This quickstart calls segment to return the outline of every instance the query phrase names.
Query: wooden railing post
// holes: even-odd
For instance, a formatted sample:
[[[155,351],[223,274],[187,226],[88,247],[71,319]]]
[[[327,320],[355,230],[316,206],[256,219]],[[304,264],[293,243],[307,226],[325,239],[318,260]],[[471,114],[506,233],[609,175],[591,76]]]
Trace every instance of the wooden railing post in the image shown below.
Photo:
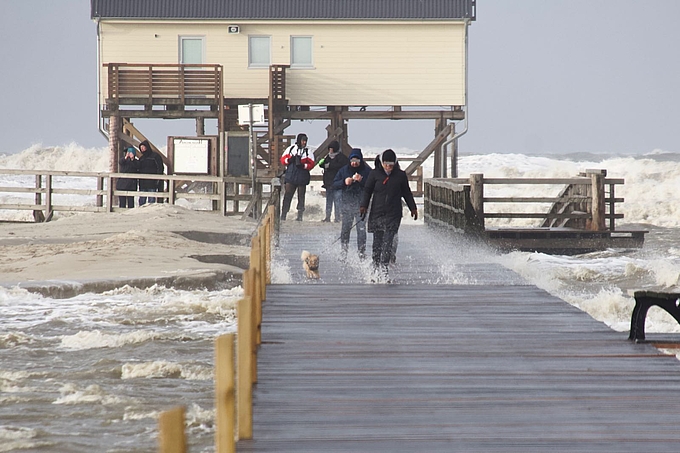
[[[482,173],[475,173],[470,175],[470,197],[472,206],[475,212],[475,215],[481,229],[484,230],[484,178]]]
[[[53,179],[51,174],[47,174],[45,178],[45,220],[48,221],[51,219],[52,215],[52,183]]]
[[[38,174],[35,177],[35,190],[36,188],[35,197],[35,205],[39,206],[42,205],[42,195],[40,190],[42,189],[42,175]],[[34,221],[38,223],[45,221],[45,217],[42,211],[38,209],[33,211]]]
[[[248,296],[238,300],[237,314],[238,332],[237,361],[237,375],[238,373],[237,384],[238,387],[237,394],[238,439],[252,439],[252,365],[254,350],[252,338],[252,298]]]
[[[611,232],[615,231],[615,204],[616,206],[615,197],[615,184],[610,184],[610,195],[609,193],[610,199],[609,208],[610,222],[610,226],[609,228]]]
[[[603,231],[606,229],[605,218],[605,200],[604,181],[605,175],[601,173],[591,173],[591,180],[592,188],[591,219],[590,230],[595,231]]]
[[[231,333],[217,337],[215,344],[215,392],[216,402],[215,443],[216,453],[235,453],[235,419],[236,415],[235,396],[235,384],[234,355],[235,335]]]
[[[185,413],[184,407],[177,407],[177,408],[161,413],[159,419],[159,453],[186,453],[186,440],[184,427]]]
[[[97,179],[97,190],[100,191],[103,189],[104,181],[105,177],[103,176],[98,176]],[[96,206],[98,207],[102,207],[103,205],[103,196],[101,195],[97,195],[96,198]]]
[[[110,175],[107,178],[107,212],[113,212],[114,201],[113,188],[113,179]]]

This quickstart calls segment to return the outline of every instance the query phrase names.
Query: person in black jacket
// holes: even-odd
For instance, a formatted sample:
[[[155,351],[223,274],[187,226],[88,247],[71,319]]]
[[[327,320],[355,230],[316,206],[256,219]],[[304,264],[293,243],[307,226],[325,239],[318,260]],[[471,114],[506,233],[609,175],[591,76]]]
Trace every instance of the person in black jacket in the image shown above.
[[[141,156],[139,160],[139,173],[144,174],[163,174],[164,170],[163,162],[161,156],[153,151],[149,142],[146,140],[140,143],[139,148],[141,152]],[[143,179],[139,178],[139,191],[144,192],[158,192],[159,180],[153,179]],[[139,206],[146,204],[147,200],[147,196],[139,196]],[[156,203],[156,197],[148,197],[148,203]]]
[[[400,168],[393,150],[387,149],[375,158],[375,167],[368,176],[360,205],[360,215],[365,216],[370,204],[370,212],[368,222],[368,231],[373,233],[373,247],[372,256],[374,267],[387,277],[388,268],[391,261],[393,250],[393,240],[400,226],[402,215],[402,198],[405,201],[414,220],[417,220],[418,212],[406,173]]]
[[[119,161],[119,173],[139,173],[139,160],[136,159],[136,150],[132,147],[128,147],[124,155]],[[119,178],[116,183],[116,190],[127,191],[137,191],[137,186],[138,182],[137,178]],[[119,198],[119,208],[134,208],[134,196],[121,196]]]
[[[365,258],[366,240],[366,227],[364,219],[360,215],[359,208],[366,182],[372,169],[364,161],[361,149],[355,148],[351,152],[349,158],[349,163],[338,171],[333,184],[333,188],[341,192],[341,206],[342,218],[341,235],[342,257],[345,258],[347,254],[352,226],[356,225],[358,250],[360,259]]]
[[[335,222],[339,222],[341,218],[340,207],[340,203],[343,190],[334,188],[334,182],[336,175],[340,169],[349,164],[349,160],[340,150],[340,146],[339,142],[334,140],[328,146],[329,151],[328,155],[319,161],[318,164],[323,170],[323,183],[322,187],[326,190],[326,208],[324,222],[330,222],[333,208],[335,206]]]

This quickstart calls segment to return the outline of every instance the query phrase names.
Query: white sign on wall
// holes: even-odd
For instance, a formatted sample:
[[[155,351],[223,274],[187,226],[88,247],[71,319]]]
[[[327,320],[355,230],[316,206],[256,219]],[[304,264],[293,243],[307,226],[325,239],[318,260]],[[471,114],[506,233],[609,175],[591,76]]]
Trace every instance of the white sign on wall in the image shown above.
[[[250,105],[238,105],[238,117],[239,125],[250,125]],[[252,104],[253,118],[253,123],[257,125],[265,122],[264,117],[264,104]]]
[[[173,140],[174,146],[174,172],[188,174],[208,174],[209,170],[208,150],[209,146],[209,140],[205,139],[192,139],[176,138]]]

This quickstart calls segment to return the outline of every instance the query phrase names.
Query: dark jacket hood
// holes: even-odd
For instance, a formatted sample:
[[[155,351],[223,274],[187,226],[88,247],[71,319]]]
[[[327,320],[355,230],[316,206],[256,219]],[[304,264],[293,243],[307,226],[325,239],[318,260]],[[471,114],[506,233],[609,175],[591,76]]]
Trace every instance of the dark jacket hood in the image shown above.
[[[349,159],[356,158],[358,158],[357,157],[363,161],[363,155],[361,149],[357,148],[353,148],[349,156]]]
[[[376,156],[375,161],[375,169],[381,172],[385,173],[384,169],[382,166],[382,162],[383,154],[388,150],[386,150]],[[395,153],[395,161],[394,170],[399,170],[400,166]]]
[[[148,140],[145,140],[141,142],[139,146],[140,152],[141,150],[142,145],[145,145],[147,149],[147,151],[152,151],[152,148]]]

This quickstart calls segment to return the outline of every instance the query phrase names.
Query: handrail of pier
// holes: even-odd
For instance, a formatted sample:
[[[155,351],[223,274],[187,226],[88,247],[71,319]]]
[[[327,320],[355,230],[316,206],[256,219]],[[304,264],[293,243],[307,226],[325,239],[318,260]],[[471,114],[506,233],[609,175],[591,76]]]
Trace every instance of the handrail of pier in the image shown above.
[[[233,333],[219,336],[215,342],[215,403],[216,409],[215,432],[215,452],[220,453],[231,453],[236,452],[236,439],[251,439],[253,418],[252,401],[252,387],[257,381],[257,348],[261,341],[262,303],[266,298],[266,285],[271,283],[271,261],[273,240],[278,222],[277,208],[271,204],[256,230],[256,234],[252,237],[249,269],[243,273],[243,283],[244,297],[239,300],[237,306],[237,343]],[[184,428],[183,410],[176,408],[161,414],[159,421],[159,453],[185,453]]]
[[[616,212],[616,203],[621,203],[625,199],[614,196],[614,186],[624,184],[624,178],[606,178],[604,170],[590,170],[587,177],[563,178],[485,178],[483,174],[471,174],[469,178],[429,179],[425,181],[425,220],[429,223],[448,226],[460,231],[484,231],[485,219],[543,219],[545,224],[549,219],[579,220],[588,231],[616,231],[615,220],[623,218],[623,214]],[[583,194],[565,193],[555,197],[544,196],[522,197],[485,197],[485,185],[553,185],[580,186],[585,187]],[[565,207],[559,212],[489,212],[489,203],[502,203],[519,205],[529,203],[544,203],[561,204]],[[607,194],[605,187],[610,188]],[[578,206],[582,209],[573,209]]]
[[[117,200],[118,196],[135,196],[154,197],[173,205],[179,200],[200,201],[204,202],[198,209],[205,209],[206,202],[209,210],[220,211],[224,215],[234,215],[241,214],[245,206],[253,199],[252,190],[252,177],[223,177],[204,175],[157,175],[121,173],[0,169],[0,175],[9,176],[16,176],[11,186],[7,183],[0,187],[0,196],[4,196],[5,201],[0,201],[0,211],[32,211],[34,220],[38,222],[49,221],[55,212],[115,212],[119,210]],[[119,178],[162,180],[165,188],[163,192],[120,191],[115,189],[115,181]],[[276,196],[272,181],[263,178],[257,180],[255,189],[258,200],[267,195],[265,188],[270,186],[269,197]],[[184,186],[198,185],[203,190],[191,193]],[[68,195],[77,197],[66,203],[61,198]],[[72,188],[77,182],[78,186],[92,187],[83,189]],[[262,218],[258,211],[254,218]]]

